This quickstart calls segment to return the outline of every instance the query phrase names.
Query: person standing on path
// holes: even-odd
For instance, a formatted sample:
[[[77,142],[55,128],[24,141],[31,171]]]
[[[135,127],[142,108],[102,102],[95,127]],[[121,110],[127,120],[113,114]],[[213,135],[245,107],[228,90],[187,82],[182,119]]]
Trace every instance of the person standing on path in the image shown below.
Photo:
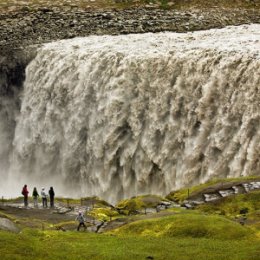
[[[27,188],[27,185],[25,184],[22,190],[22,194],[24,197],[24,206],[27,207],[28,207],[28,196],[29,192]]]
[[[41,193],[43,208],[45,208],[43,207],[47,208],[47,196],[48,196],[46,192],[45,193],[45,188],[42,188]]]
[[[78,228],[77,226],[77,231],[79,231],[81,226],[85,227],[84,228],[84,230],[86,230],[85,219],[83,214],[81,213],[83,212],[79,212],[78,216],[76,217],[76,221],[80,222],[79,223]]]
[[[53,208],[54,206],[54,199],[55,193],[53,187],[50,187],[49,193],[50,199],[50,207]]]
[[[38,199],[39,195],[37,190],[36,187],[34,187],[32,195],[33,197],[34,207],[38,207]]]

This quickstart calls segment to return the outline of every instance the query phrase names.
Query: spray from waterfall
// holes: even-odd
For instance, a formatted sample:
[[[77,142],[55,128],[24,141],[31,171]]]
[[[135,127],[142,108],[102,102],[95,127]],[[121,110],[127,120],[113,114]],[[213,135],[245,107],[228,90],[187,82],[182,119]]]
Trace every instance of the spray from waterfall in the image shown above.
[[[214,30],[182,34],[167,33],[114,36],[93,36],[55,42],[45,45],[38,50],[36,58],[28,65],[21,100],[21,108],[16,120],[15,131],[10,158],[9,179],[20,189],[24,183],[35,185],[47,185],[54,186],[62,196],[84,196],[97,195],[110,201],[145,193],[165,194],[175,189],[203,182],[213,178],[260,174],[260,25],[247,25]]]

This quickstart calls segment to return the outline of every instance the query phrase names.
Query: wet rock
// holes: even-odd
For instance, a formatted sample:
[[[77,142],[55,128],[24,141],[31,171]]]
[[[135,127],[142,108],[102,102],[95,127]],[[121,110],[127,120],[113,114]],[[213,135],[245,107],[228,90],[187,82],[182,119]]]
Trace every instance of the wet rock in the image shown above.
[[[191,201],[184,201],[181,205],[181,207],[188,209],[193,209],[194,207],[194,206]]]
[[[147,208],[144,213],[146,214],[150,214],[154,213],[159,212],[159,211],[165,209],[162,207],[158,206],[155,208]]]
[[[192,204],[196,206],[199,205],[203,204],[206,202],[202,200],[194,200],[193,199]]]
[[[250,183],[246,183],[242,184],[242,185],[246,191],[247,192],[257,189],[260,189],[260,182],[248,182]]]
[[[230,190],[232,189],[228,190],[219,190],[219,195],[220,193],[221,197],[226,197],[234,194],[234,190]]]
[[[249,187],[251,186],[247,183],[246,183],[242,184],[242,185],[247,193],[248,191],[249,193],[250,189]]]
[[[165,208],[166,209],[170,207],[172,203],[167,201],[161,201],[160,203],[159,201],[159,206],[161,206]]]
[[[209,202],[212,201],[217,200],[221,197],[220,196],[219,194],[203,194],[205,199],[205,202]]]
[[[107,222],[105,221],[101,221],[100,223],[96,224],[96,228],[95,233],[99,233],[101,230],[101,228],[104,228],[107,224]]]
[[[239,188],[236,186],[232,186],[233,191],[234,189],[234,194],[238,194],[239,192]]]
[[[250,186],[252,190],[256,189],[260,189],[260,182],[250,182]]]

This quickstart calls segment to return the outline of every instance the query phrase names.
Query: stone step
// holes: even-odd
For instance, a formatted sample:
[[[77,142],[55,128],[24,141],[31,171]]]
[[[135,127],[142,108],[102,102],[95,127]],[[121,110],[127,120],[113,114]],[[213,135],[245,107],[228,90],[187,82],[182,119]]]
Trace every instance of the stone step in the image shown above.
[[[236,193],[234,191],[233,189],[228,189],[226,190],[219,190],[218,193],[219,193],[221,197],[225,197],[230,196]]]
[[[205,201],[206,202],[214,201],[220,199],[221,197],[219,194],[215,193],[211,194],[203,194]]]

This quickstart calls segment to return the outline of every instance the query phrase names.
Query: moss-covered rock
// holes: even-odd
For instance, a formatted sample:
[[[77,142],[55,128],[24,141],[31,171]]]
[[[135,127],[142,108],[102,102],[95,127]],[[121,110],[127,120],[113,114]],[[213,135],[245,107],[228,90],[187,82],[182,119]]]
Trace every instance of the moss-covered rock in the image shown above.
[[[168,200],[162,197],[155,195],[143,195],[141,196],[133,197],[130,199],[126,199],[119,202],[116,206],[117,209],[123,214],[127,215],[134,214],[142,212],[146,213],[146,210],[149,208],[155,208],[163,202],[168,202]]]
[[[94,208],[90,211],[86,213],[86,215],[98,220],[103,221],[110,221],[114,218],[120,215],[119,214],[115,209],[111,208],[106,208],[102,207],[104,208]]]

